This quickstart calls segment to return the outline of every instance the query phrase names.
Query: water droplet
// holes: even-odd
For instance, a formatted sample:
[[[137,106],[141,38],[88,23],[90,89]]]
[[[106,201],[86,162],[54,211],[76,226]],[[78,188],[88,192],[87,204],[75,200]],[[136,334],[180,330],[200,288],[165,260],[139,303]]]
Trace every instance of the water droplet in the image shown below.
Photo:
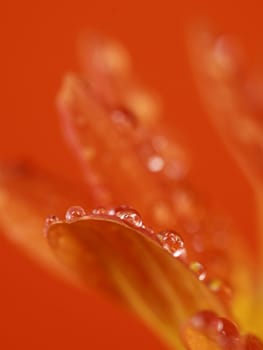
[[[105,215],[107,214],[107,210],[105,208],[101,207],[100,208],[96,208],[92,210],[92,214],[97,215]]]
[[[217,296],[221,298],[225,301],[229,301],[230,298],[231,300],[232,294],[232,290],[230,286],[225,282],[218,278],[215,278],[215,279],[208,281],[207,285],[211,291],[217,294]]]
[[[153,228],[148,226],[142,225],[142,227],[148,234],[153,235],[155,234],[155,232]]]
[[[217,327],[217,331],[221,334],[225,336],[228,336],[236,338],[239,336],[239,332],[237,326],[232,322],[222,317],[219,317]]]
[[[207,329],[207,331],[209,327],[213,328],[213,324],[218,322],[217,321],[218,317],[214,312],[205,310],[196,314],[192,317],[191,322],[192,326],[193,326],[198,329]]]
[[[172,231],[163,231],[165,232],[158,233],[157,236],[164,249],[171,253],[174,257],[179,257],[186,254],[185,248],[184,247],[184,243],[181,237],[177,234]]]
[[[226,350],[235,349],[240,339],[240,334],[238,329],[236,325],[232,322],[227,319],[220,317],[214,313],[210,311],[201,311],[192,317],[191,321],[191,325],[195,328],[201,331],[203,334],[211,339],[223,349],[228,349]]]
[[[201,263],[197,262],[194,262],[190,263],[189,267],[194,273],[198,278],[199,280],[203,281],[206,277],[207,273],[204,267]]]
[[[45,221],[45,223],[48,227],[49,226],[59,221],[60,221],[59,217],[58,217],[54,215],[51,215],[47,217]]]
[[[152,172],[160,172],[164,167],[164,163],[165,165],[163,158],[159,157],[161,156],[154,155],[149,158],[147,164],[148,169]]]
[[[222,288],[222,284],[223,284],[221,280],[219,279],[214,279],[210,281],[208,285],[211,291],[212,290],[213,292],[217,292]]]
[[[59,217],[58,217],[54,215],[52,215],[48,216],[45,220],[44,231],[44,235],[46,235],[48,230],[50,226],[60,221]]]
[[[65,218],[67,222],[70,222],[75,220],[86,215],[86,213],[84,209],[82,207],[78,206],[74,206],[70,208],[69,208],[66,213]]]
[[[126,209],[118,211],[117,210],[116,214],[119,218],[137,227],[141,227],[143,223],[141,217],[138,212],[132,209]]]
[[[109,210],[108,208],[107,214],[111,216],[113,216],[117,213],[116,212],[115,208],[110,208]]]

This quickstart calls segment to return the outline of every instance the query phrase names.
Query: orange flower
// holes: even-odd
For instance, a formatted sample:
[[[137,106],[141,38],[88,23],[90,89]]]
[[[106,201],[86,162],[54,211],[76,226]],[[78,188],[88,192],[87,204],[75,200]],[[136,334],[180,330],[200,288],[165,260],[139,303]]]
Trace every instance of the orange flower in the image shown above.
[[[261,321],[263,309],[261,270],[258,266],[262,266],[262,242],[259,234],[251,236],[254,245],[259,247],[256,254],[233,228],[210,208],[192,188],[190,162],[187,154],[178,143],[178,136],[162,122],[158,98],[146,90],[133,71],[129,56],[117,43],[104,40],[94,40],[82,46],[81,54],[83,71],[81,76],[68,74],[58,97],[58,106],[66,140],[80,161],[87,186],[83,188],[78,183],[73,186],[49,179],[41,172],[32,171],[22,165],[2,167],[1,175],[1,224],[12,239],[16,241],[53,271],[79,285],[93,287],[141,316],[167,344],[171,349],[262,349],[263,345],[256,336],[262,336]],[[246,80],[233,55],[226,48],[225,39],[213,37],[204,31],[190,43],[192,62],[203,100],[230,150],[242,167],[254,189],[260,217],[262,206],[263,135],[261,122],[257,115],[262,106],[245,91]],[[40,234],[45,216],[55,213],[47,218],[44,230],[47,241]],[[68,206],[64,220],[59,217]],[[11,214],[7,217],[3,213],[7,210]],[[260,91],[252,95],[257,97]]]

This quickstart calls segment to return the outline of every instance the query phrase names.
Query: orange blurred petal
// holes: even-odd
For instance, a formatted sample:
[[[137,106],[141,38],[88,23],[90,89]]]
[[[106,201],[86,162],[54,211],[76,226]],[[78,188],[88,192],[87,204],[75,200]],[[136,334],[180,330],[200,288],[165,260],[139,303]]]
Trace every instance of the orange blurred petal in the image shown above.
[[[263,314],[263,286],[262,282],[263,246],[263,204],[263,132],[262,115],[263,111],[262,100],[263,95],[262,91],[263,79],[258,73],[256,81],[246,72],[242,58],[237,46],[231,43],[230,39],[225,36],[214,35],[205,29],[197,29],[190,38],[190,53],[191,61],[202,100],[208,114],[226,145],[248,179],[253,188],[257,207],[259,230],[253,234],[249,233],[248,239],[253,243],[247,245],[247,251],[251,246],[251,260],[255,261],[254,271],[256,275],[256,280],[253,286],[253,294],[251,294],[250,306],[244,310],[238,306],[236,310],[248,327],[262,335],[261,317],[256,314]],[[242,264],[242,268],[246,269],[246,264]]]
[[[7,237],[31,256],[46,266],[52,271],[69,278],[67,270],[55,259],[42,234],[46,216],[52,213],[63,213],[68,205],[77,202],[83,201],[84,193],[72,190],[69,195],[68,185],[63,185],[61,180],[59,181],[46,176],[42,172],[34,170],[30,167],[22,163],[8,163],[0,165],[0,226],[1,230]]]
[[[214,35],[206,30],[200,31],[197,30],[190,43],[191,49],[191,62],[193,65],[202,99],[210,117],[228,148],[238,162],[244,172],[248,177],[251,183],[256,187],[262,186],[263,172],[263,133],[262,114],[263,110],[262,101],[263,91],[262,93],[263,77],[259,79],[259,74],[255,74],[258,81],[253,83],[253,77],[245,72],[243,60],[237,46],[233,44],[229,38],[223,35],[219,36]]]

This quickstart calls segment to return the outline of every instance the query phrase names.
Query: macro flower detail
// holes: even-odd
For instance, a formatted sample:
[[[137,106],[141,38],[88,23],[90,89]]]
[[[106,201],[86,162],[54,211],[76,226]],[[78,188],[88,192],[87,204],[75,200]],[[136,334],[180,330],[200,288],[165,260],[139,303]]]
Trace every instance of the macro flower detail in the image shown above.
[[[259,231],[251,236],[252,245],[258,245],[258,252],[252,251],[251,245],[199,195],[192,184],[190,157],[179,142],[175,131],[167,126],[161,114],[159,99],[143,85],[133,70],[129,56],[119,44],[105,39],[84,42],[81,50],[82,74],[67,74],[57,99],[61,123],[65,139],[79,161],[83,175],[83,183],[72,185],[21,164],[2,164],[0,175],[0,222],[7,235],[52,271],[82,288],[94,288],[140,317],[156,332],[170,349],[258,350],[263,349],[262,339],[263,297],[262,266],[263,253],[262,236],[263,185],[262,181],[263,163],[263,137],[262,122],[252,105],[253,101],[243,89],[246,80],[238,63],[227,47],[225,38],[213,36],[206,31],[197,31],[189,42],[190,58],[202,101],[229,150],[242,169],[253,189],[258,210]],[[11,215],[4,215],[7,210]]]

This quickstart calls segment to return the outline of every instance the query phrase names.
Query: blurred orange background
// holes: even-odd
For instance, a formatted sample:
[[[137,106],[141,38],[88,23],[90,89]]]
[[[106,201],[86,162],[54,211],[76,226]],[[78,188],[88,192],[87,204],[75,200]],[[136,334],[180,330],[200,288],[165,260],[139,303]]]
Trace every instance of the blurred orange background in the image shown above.
[[[26,158],[46,169],[72,180],[77,180],[80,175],[78,164],[66,146],[60,131],[54,100],[64,73],[69,70],[77,70],[76,43],[79,33],[86,29],[120,40],[130,51],[138,71],[145,82],[160,94],[164,103],[165,116],[185,137],[186,142],[192,151],[194,167],[193,172],[197,186],[236,221],[242,234],[250,234],[253,229],[253,199],[248,185],[224,148],[201,107],[189,67],[185,41],[187,28],[191,23],[201,20],[208,20],[223,32],[230,33],[238,38],[246,51],[249,64],[263,68],[263,46],[262,1],[230,2],[226,0],[201,2],[192,0],[155,2],[147,0],[123,1],[118,0],[24,1],[7,2],[2,8],[1,31],[4,37],[1,41],[2,68],[1,83],[3,91],[1,101],[0,159]],[[1,277],[0,298],[0,349],[65,349],[164,349],[161,343],[140,321],[113,305],[93,291],[82,292],[51,276],[1,237],[0,242],[0,273]]]

